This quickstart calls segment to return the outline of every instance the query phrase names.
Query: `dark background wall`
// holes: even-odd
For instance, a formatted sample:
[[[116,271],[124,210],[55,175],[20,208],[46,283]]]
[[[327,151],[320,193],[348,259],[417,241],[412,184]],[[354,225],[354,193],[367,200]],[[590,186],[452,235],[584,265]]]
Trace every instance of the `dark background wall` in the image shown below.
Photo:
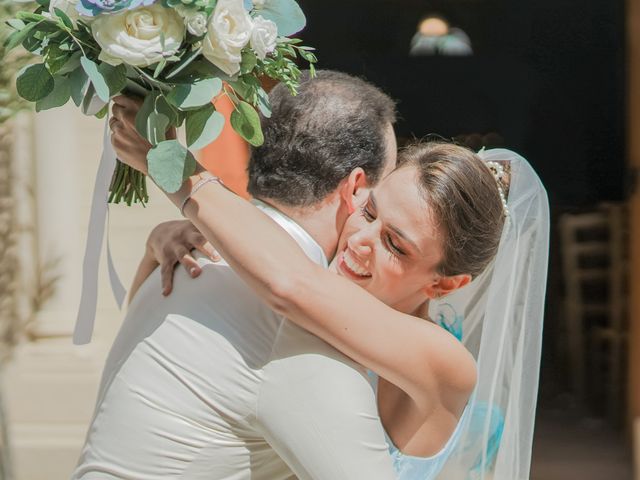
[[[625,150],[625,101],[624,2],[620,0],[300,0],[308,19],[308,26],[303,36],[306,43],[317,47],[321,68],[333,68],[364,76],[380,86],[397,100],[402,119],[396,129],[400,137],[410,138],[435,133],[448,137],[476,133],[497,133],[506,147],[522,152],[538,170],[549,191],[552,204],[558,206],[582,206],[606,200],[621,200],[624,194]],[[409,45],[419,20],[431,13],[441,14],[454,26],[462,28],[470,36],[475,53],[473,57],[408,57]]]

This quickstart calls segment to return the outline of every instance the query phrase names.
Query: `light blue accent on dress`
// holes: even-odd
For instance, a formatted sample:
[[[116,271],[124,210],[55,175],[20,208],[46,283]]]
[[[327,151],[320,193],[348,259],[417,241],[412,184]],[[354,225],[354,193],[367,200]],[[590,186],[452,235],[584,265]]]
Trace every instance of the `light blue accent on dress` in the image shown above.
[[[463,333],[463,316],[458,314],[452,305],[448,303],[439,304],[439,310],[436,316],[435,322],[451,334],[460,341],[462,341]]]
[[[435,480],[458,443],[462,432],[464,420],[468,414],[469,407],[467,406],[464,411],[455,430],[443,448],[435,455],[428,457],[419,457],[403,454],[393,443],[385,431],[385,434],[389,448],[389,452],[392,458],[394,469],[398,476],[398,480]]]
[[[385,430],[384,432],[389,451],[398,480],[435,480],[453,451],[456,447],[460,438],[465,420],[469,413],[469,406],[466,406],[464,411],[453,433],[443,448],[437,454],[427,457],[420,457],[403,454],[395,445]],[[378,377],[373,371],[367,371],[372,385],[377,394]]]

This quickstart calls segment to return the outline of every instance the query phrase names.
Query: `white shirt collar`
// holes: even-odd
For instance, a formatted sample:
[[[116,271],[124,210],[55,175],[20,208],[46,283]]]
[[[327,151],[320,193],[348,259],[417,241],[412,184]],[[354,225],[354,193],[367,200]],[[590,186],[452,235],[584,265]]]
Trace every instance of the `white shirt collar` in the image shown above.
[[[308,257],[325,268],[328,268],[328,262],[326,257],[322,248],[305,229],[292,219],[274,207],[262,201],[256,199],[252,199],[252,203],[267,214],[292,236],[306,253]]]

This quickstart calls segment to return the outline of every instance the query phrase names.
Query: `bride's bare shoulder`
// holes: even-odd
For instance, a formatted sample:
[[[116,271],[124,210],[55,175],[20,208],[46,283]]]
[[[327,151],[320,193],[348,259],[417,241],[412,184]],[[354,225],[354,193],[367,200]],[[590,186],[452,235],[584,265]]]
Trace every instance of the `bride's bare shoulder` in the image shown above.
[[[425,335],[434,336],[436,341],[425,343],[425,348],[429,349],[430,368],[433,379],[437,384],[438,389],[444,393],[446,397],[451,396],[455,398],[468,398],[474,390],[477,380],[477,367],[475,359],[462,343],[451,334],[433,323],[425,323]]]

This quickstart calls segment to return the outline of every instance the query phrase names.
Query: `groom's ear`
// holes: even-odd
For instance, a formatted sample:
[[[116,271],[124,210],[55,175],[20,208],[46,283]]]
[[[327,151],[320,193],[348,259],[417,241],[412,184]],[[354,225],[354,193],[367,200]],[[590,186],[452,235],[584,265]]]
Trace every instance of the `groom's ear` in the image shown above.
[[[368,179],[366,174],[362,168],[359,167],[354,169],[344,181],[340,190],[341,199],[346,206],[349,214],[353,213],[358,208],[363,205],[368,197],[369,191]]]
[[[470,274],[459,274],[461,275],[446,276],[442,276],[424,289],[425,295],[429,298],[434,299],[445,296],[454,291],[465,286],[471,282],[472,278]]]

